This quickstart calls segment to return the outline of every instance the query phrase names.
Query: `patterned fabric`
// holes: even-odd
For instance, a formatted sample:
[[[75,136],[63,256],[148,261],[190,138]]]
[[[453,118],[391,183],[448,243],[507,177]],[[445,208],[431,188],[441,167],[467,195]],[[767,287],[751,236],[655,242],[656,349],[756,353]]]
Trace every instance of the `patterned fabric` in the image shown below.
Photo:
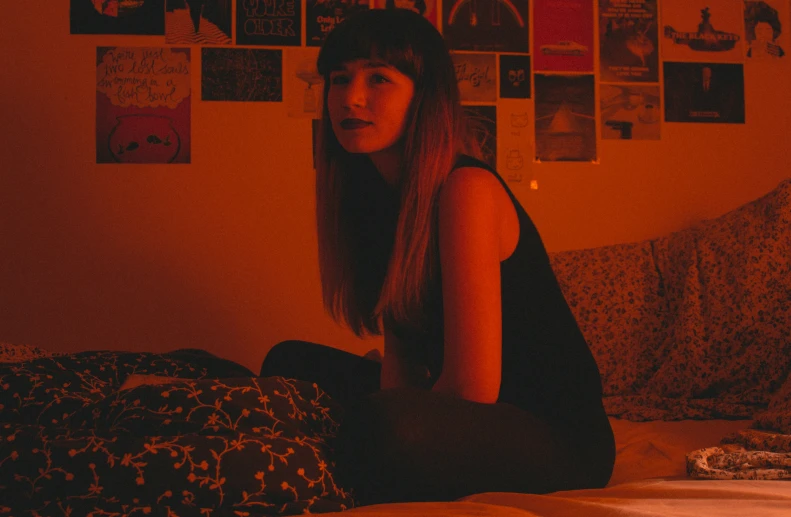
[[[256,378],[243,366],[197,351],[182,351],[167,354],[92,352],[0,365],[0,491],[3,495],[0,515],[30,511],[37,515],[123,515],[151,513],[154,507],[170,515],[268,515],[339,511],[354,505],[351,495],[336,484],[332,476],[331,441],[335,434],[340,410],[317,385],[278,377]],[[130,374],[176,377],[184,380],[164,385],[142,385],[122,391],[117,390]]]
[[[0,342],[0,363],[10,363],[28,361],[42,357],[49,357],[55,355],[63,355],[51,352],[41,348],[30,345],[22,345]]]
[[[633,420],[676,420],[690,418],[749,418],[756,412],[767,408],[772,395],[783,384],[791,368],[791,186],[791,180],[785,180],[771,193],[715,219],[704,221],[689,229],[650,241],[552,254],[551,261],[564,293],[599,365],[608,415]]]
[[[710,479],[791,480],[791,436],[774,434],[751,430],[746,430],[724,438],[720,447],[711,447],[692,452],[687,455],[687,471],[691,478]]]

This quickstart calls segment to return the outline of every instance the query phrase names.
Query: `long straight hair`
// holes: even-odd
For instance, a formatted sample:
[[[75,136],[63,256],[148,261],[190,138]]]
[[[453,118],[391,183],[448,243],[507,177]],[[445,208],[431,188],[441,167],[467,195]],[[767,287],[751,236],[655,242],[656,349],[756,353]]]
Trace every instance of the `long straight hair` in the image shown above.
[[[394,323],[412,325],[420,323],[429,284],[437,278],[439,266],[437,238],[438,194],[460,152],[479,156],[479,149],[472,140],[460,100],[454,65],[442,37],[429,21],[413,11],[404,9],[372,9],[354,14],[339,24],[327,37],[320,51],[317,63],[319,73],[324,77],[323,106],[320,132],[317,141],[316,171],[317,227],[320,270],[324,307],[335,320],[348,326],[359,336],[366,334],[382,334],[382,317]],[[391,251],[384,264],[363,264],[358,259],[359,249],[354,246],[356,228],[350,215],[359,207],[360,196],[350,196],[355,178],[378,173],[367,155],[347,153],[339,143],[331,126],[327,102],[331,72],[342,68],[343,64],[356,59],[375,59],[384,61],[415,81],[414,95],[407,114],[405,130],[400,143],[403,147],[403,169],[399,184],[400,194],[398,214]],[[375,270],[379,266],[381,274],[373,274],[373,281],[363,282],[360,266]]]

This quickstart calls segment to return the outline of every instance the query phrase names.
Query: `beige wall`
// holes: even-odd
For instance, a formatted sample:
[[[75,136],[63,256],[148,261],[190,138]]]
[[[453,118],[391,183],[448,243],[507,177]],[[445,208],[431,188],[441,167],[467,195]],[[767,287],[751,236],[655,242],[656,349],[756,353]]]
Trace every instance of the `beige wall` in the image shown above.
[[[95,160],[95,47],[109,45],[160,45],[161,38],[69,35],[68,0],[60,0],[48,8],[33,7],[34,2],[7,2],[0,26],[0,114],[4,136],[0,145],[0,340],[68,351],[95,349],[166,350],[182,347],[201,347],[257,370],[267,350],[278,341],[291,338],[318,341],[359,353],[381,345],[380,340],[357,340],[322,314],[316,258],[309,121],[287,117],[285,104],[200,103],[197,47],[193,54],[192,165],[164,166],[96,165]],[[600,164],[542,164],[533,166],[539,190],[514,189],[534,219],[551,252],[652,238],[724,213],[767,192],[788,176],[791,140],[790,61],[787,56],[778,67],[752,63],[746,66],[747,125],[668,124],[659,142],[601,141]]]

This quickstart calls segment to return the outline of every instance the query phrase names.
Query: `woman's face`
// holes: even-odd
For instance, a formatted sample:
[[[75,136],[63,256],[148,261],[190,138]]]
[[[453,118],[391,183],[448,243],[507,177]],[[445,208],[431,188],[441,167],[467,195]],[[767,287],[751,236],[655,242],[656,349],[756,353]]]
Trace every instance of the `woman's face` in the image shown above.
[[[414,83],[411,78],[385,63],[368,59],[360,59],[346,63],[341,71],[331,71],[327,105],[332,127],[338,141],[348,153],[376,153],[390,148],[400,140],[404,132],[406,118],[414,93]]]
[[[771,42],[774,40],[774,36],[772,27],[769,23],[765,22],[758,22],[755,27],[755,40],[762,42]]]

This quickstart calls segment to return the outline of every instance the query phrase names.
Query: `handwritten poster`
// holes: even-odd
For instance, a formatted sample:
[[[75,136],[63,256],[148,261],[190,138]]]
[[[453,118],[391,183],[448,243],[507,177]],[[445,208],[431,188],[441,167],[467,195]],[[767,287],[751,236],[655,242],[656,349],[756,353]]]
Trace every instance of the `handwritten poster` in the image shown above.
[[[190,163],[190,49],[151,47],[97,47],[96,87],[96,145],[97,163]]]
[[[491,0],[484,2],[473,0],[448,0],[442,2],[443,18],[443,35],[450,49],[459,50],[529,53],[529,11],[528,0]]]
[[[217,48],[203,48],[201,56],[202,71],[201,78],[201,99],[208,101],[237,101],[282,102],[282,49]]]
[[[165,0],[70,0],[70,34],[123,34],[146,35],[163,35],[165,27]]]
[[[437,6],[437,0],[373,0],[372,6],[375,8],[401,8],[410,9],[420,14],[427,19],[436,27],[438,19]]]
[[[659,85],[630,84],[626,85],[602,84],[600,88],[601,108],[601,131],[602,139],[641,140],[656,140],[660,138],[661,115],[660,92]]]
[[[534,66],[536,71],[562,71],[593,72],[595,44],[594,39],[594,25],[593,0],[534,0],[533,12],[534,20]]]
[[[670,62],[663,63],[665,85],[664,89],[665,107],[665,118],[667,122],[734,123],[745,123],[744,73],[742,64]]]
[[[788,26],[791,21],[789,14],[789,0],[763,0],[759,1],[747,0],[744,4],[744,9],[746,52],[746,58],[760,60],[764,59],[776,61],[791,51],[791,32]]]
[[[352,13],[357,11],[369,9],[368,0],[347,1],[345,0],[306,0],[306,45],[319,47],[323,42],[327,34],[339,23]]]
[[[236,41],[239,45],[298,46],[302,45],[301,0],[284,0],[275,2],[268,0],[237,0],[236,5],[237,16]]]
[[[497,169],[506,181],[513,184],[520,184],[528,182],[530,175],[534,144],[533,139],[533,102],[528,99],[501,99],[497,106],[497,126],[498,164]]]
[[[599,0],[600,66],[600,80],[604,82],[658,82],[659,52],[656,0]]]
[[[535,142],[536,161],[541,162],[572,161],[597,162],[594,75],[583,75],[535,74]]]
[[[458,84],[462,101],[477,102],[496,102],[497,94],[496,55],[486,53],[460,53],[454,52],[452,55]]]
[[[529,55],[502,54],[500,56],[500,98],[522,98],[526,99],[531,97],[531,61]]]
[[[661,3],[663,28],[661,44],[663,59],[669,61],[742,62],[744,58],[743,43],[744,21],[743,2],[731,0],[669,0]]]

